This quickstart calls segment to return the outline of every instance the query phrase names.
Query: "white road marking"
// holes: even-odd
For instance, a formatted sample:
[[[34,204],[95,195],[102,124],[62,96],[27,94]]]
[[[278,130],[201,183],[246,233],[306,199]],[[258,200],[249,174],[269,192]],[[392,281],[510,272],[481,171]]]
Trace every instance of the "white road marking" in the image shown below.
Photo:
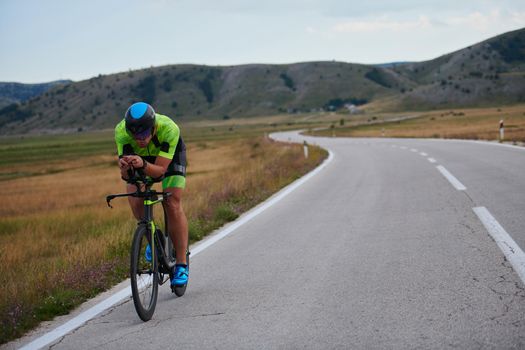
[[[428,161],[432,163],[436,163],[436,160],[432,158],[428,158]]]
[[[424,152],[420,152],[420,155],[425,157],[429,155],[428,154]]]
[[[447,180],[458,190],[463,191],[461,190],[466,190],[466,187],[455,177],[444,167],[440,165],[436,167]]]
[[[418,152],[418,150],[413,148],[410,150],[413,152]]]
[[[473,210],[504,254],[507,259],[519,276],[525,285],[525,254],[512,238],[485,207],[475,207]]]
[[[333,153],[328,149],[329,154],[328,158],[320,165],[312,171],[281,190],[267,200],[243,215],[231,224],[220,230],[220,231],[191,249],[191,256],[193,257],[200,253],[220,240],[230,234],[238,228],[278,202],[318,173],[328,165],[334,158]],[[131,297],[131,285],[114,294],[98,304],[87,310],[60,326],[38,338],[21,348],[21,350],[39,349],[66,335],[109,308],[115,305],[124,299]]]
[[[129,297],[131,294],[131,286],[120,291],[84,312],[62,325],[38,338],[21,348],[21,350],[35,349],[39,349],[47,345],[65,335],[84,324],[86,322],[95,317],[102,312],[118,303],[122,300]]]
[[[404,150],[408,149],[407,148],[406,146],[401,146],[400,148]]]

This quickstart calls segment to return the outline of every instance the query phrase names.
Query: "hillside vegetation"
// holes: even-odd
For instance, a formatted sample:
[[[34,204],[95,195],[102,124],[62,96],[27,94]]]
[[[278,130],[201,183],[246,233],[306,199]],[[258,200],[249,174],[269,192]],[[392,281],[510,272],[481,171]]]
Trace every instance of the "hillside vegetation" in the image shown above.
[[[302,113],[339,108],[345,104],[364,105],[367,110],[395,111],[466,107],[489,106],[525,102],[525,29],[513,31],[426,62],[390,64],[374,66],[339,62],[312,62],[281,65],[256,64],[236,66],[171,65],[96,77],[54,88],[27,102],[9,105],[0,111],[0,132],[4,134],[23,133],[49,133],[72,132],[113,127],[131,103],[140,100],[151,103],[161,112],[182,121],[213,119],[223,119],[291,113]]]
[[[418,84],[417,88],[404,93],[394,104],[400,108],[407,109],[439,108],[446,106],[485,106],[521,102],[525,102],[525,28],[517,31],[511,32],[426,62],[408,64],[394,67],[393,70]]]
[[[36,84],[26,84],[11,82],[0,82],[0,109],[14,103],[20,103],[42,94],[44,92],[58,85],[64,85],[72,82],[69,80],[61,80],[53,82]]]
[[[111,128],[115,125],[132,102],[140,100],[153,104],[159,112],[172,116],[176,116],[177,120],[218,119],[276,114],[286,112],[308,111],[322,108],[336,98],[362,103],[390,93],[391,89],[366,77],[368,73],[384,69],[337,62],[316,62],[287,65],[250,65],[226,67],[216,67],[189,65],[174,65],[97,77],[51,90],[27,103],[7,107],[0,114],[0,124],[4,133],[75,131],[79,130]],[[388,73],[388,81],[392,80],[391,84],[403,84],[402,79],[397,80]]]

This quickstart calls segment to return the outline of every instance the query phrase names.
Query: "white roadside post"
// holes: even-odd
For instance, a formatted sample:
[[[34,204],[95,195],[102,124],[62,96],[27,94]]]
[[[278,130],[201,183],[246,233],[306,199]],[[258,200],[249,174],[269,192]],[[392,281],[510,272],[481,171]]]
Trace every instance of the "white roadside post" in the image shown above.
[[[498,141],[503,142],[504,140],[504,120],[502,120],[504,119],[500,120],[500,124],[499,128],[500,134],[500,140]]]
[[[305,158],[308,158],[308,145],[306,141],[303,142],[304,150],[304,154]]]

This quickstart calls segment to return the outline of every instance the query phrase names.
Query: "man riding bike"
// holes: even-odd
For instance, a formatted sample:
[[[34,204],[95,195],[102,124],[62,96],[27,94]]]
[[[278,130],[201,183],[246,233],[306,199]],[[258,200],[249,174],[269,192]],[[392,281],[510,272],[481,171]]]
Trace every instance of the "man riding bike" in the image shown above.
[[[187,284],[189,272],[186,259],[186,253],[188,242],[188,226],[186,217],[181,204],[182,192],[185,187],[186,165],[186,150],[185,145],[180,135],[180,130],[176,123],[167,116],[155,113],[154,109],[148,104],[143,102],[138,102],[129,107],[123,120],[115,126],[115,139],[117,146],[121,176],[123,180],[129,180],[134,169],[142,169],[145,174],[152,178],[158,178],[164,175],[162,182],[163,191],[172,193],[164,203],[167,215],[169,233],[176,251],[176,265],[173,270],[171,284],[173,286],[181,286]],[[140,198],[128,197],[130,206],[135,217],[140,221],[144,216],[144,204]],[[127,193],[137,191],[136,185],[127,183]],[[151,247],[146,248],[146,259],[151,259]]]

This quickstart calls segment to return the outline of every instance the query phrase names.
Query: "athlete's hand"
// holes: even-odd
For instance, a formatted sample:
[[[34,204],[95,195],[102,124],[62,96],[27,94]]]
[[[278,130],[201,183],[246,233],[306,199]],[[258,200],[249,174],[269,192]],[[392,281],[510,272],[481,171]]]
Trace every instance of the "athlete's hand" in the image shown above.
[[[126,159],[128,163],[128,165],[132,166],[135,168],[142,168],[144,164],[144,163],[143,159],[139,156],[127,156]]]
[[[130,164],[128,162],[127,157],[123,157],[119,159],[119,165],[120,169],[126,171],[130,169]]]

